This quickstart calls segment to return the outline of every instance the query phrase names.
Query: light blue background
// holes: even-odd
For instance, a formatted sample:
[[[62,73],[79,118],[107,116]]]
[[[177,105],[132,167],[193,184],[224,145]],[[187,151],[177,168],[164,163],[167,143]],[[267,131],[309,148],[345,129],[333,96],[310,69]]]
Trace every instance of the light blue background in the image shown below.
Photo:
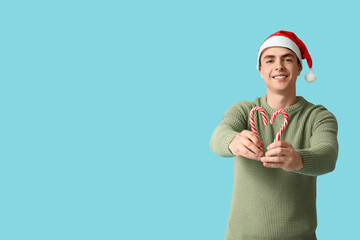
[[[1,40],[0,103],[1,109],[0,194],[0,239],[224,239],[233,187],[233,160],[219,157],[212,152],[208,145],[212,133],[227,109],[237,101],[254,99],[265,94],[265,86],[256,69],[257,50],[262,41],[272,33],[282,29],[295,32],[307,45],[314,62],[314,71],[319,79],[313,84],[306,83],[303,77],[308,71],[307,65],[298,80],[298,94],[316,104],[324,104],[338,118],[340,151],[336,171],[318,178],[318,227],[317,234],[319,239],[354,239],[358,238],[359,198],[358,116],[357,109],[360,83],[359,74],[359,13],[354,1],[257,1],[182,1],[0,1]]]

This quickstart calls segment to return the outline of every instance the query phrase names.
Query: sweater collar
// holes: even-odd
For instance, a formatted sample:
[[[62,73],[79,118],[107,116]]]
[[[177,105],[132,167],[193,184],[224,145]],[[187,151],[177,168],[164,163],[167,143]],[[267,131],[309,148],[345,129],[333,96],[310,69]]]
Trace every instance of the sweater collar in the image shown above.
[[[298,111],[306,102],[306,101],[303,97],[299,96],[297,96],[297,102],[293,105],[292,105],[288,107],[283,109],[288,113],[292,113]],[[272,113],[278,110],[271,107],[267,104],[267,97],[266,95],[262,97],[261,96],[260,102],[261,100],[261,104],[266,111]]]

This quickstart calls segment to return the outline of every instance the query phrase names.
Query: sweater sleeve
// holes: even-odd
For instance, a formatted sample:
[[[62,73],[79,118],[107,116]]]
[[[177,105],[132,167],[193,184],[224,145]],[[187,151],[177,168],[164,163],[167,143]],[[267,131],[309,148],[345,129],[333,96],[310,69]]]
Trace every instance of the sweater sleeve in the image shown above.
[[[338,154],[338,143],[337,139],[338,125],[335,116],[323,107],[317,111],[318,116],[315,121],[311,137],[310,138],[310,148],[306,149],[302,149],[298,150],[302,156],[304,165],[303,169],[296,172],[305,175],[316,176],[321,175],[333,171],[335,167]]]
[[[247,118],[248,114],[246,114],[248,108],[245,102],[240,102],[230,107],[223,117],[221,122],[215,129],[211,138],[210,143],[210,148],[217,154],[223,157],[232,157],[234,156],[228,147],[234,137],[238,134],[243,130],[247,128]]]

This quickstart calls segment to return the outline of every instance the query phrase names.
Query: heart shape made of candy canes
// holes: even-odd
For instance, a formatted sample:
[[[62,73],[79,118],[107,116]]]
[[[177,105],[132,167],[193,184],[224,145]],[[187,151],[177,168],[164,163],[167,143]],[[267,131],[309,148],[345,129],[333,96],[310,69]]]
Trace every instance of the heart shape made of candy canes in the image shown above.
[[[289,119],[288,115],[286,111],[282,109],[279,109],[275,111],[271,118],[270,123],[272,124],[275,120],[276,116],[280,113],[282,113],[284,116],[284,121],[274,140],[274,142],[276,142],[280,140],[280,138],[284,131],[288,123],[288,119]],[[254,121],[254,115],[255,111],[260,111],[261,114],[263,119],[264,125],[268,125],[268,122],[266,114],[264,110],[260,107],[255,107],[251,109],[249,117],[252,130],[257,136],[260,140]]]

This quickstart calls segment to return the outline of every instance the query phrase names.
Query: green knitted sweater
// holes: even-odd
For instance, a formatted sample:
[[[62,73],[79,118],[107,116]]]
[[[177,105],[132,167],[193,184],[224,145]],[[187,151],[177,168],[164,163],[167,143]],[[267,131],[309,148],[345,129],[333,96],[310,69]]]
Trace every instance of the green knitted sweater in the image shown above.
[[[262,162],[238,156],[234,156],[228,147],[232,139],[244,129],[251,130],[249,122],[249,114],[251,109],[256,106],[262,107],[269,117],[277,110],[272,108],[267,104],[266,95],[251,102],[242,101],[231,106],[223,117],[221,122],[216,128],[210,141],[210,147],[217,154],[224,157],[234,157],[234,180],[233,193],[225,240],[246,240],[275,239],[298,240],[316,239],[315,231],[317,226],[316,203],[316,176],[330,172],[334,170],[338,153],[337,130],[337,120],[324,106],[311,104],[302,97],[298,97],[297,103],[285,109],[289,116],[289,122],[280,140],[290,142],[294,148],[302,155],[304,166],[299,172],[288,172],[278,168],[267,168],[263,166]],[[272,143],[283,122],[283,115],[279,114],[274,123],[264,127],[260,112],[255,112],[254,117],[260,139],[265,143],[264,150]]]

